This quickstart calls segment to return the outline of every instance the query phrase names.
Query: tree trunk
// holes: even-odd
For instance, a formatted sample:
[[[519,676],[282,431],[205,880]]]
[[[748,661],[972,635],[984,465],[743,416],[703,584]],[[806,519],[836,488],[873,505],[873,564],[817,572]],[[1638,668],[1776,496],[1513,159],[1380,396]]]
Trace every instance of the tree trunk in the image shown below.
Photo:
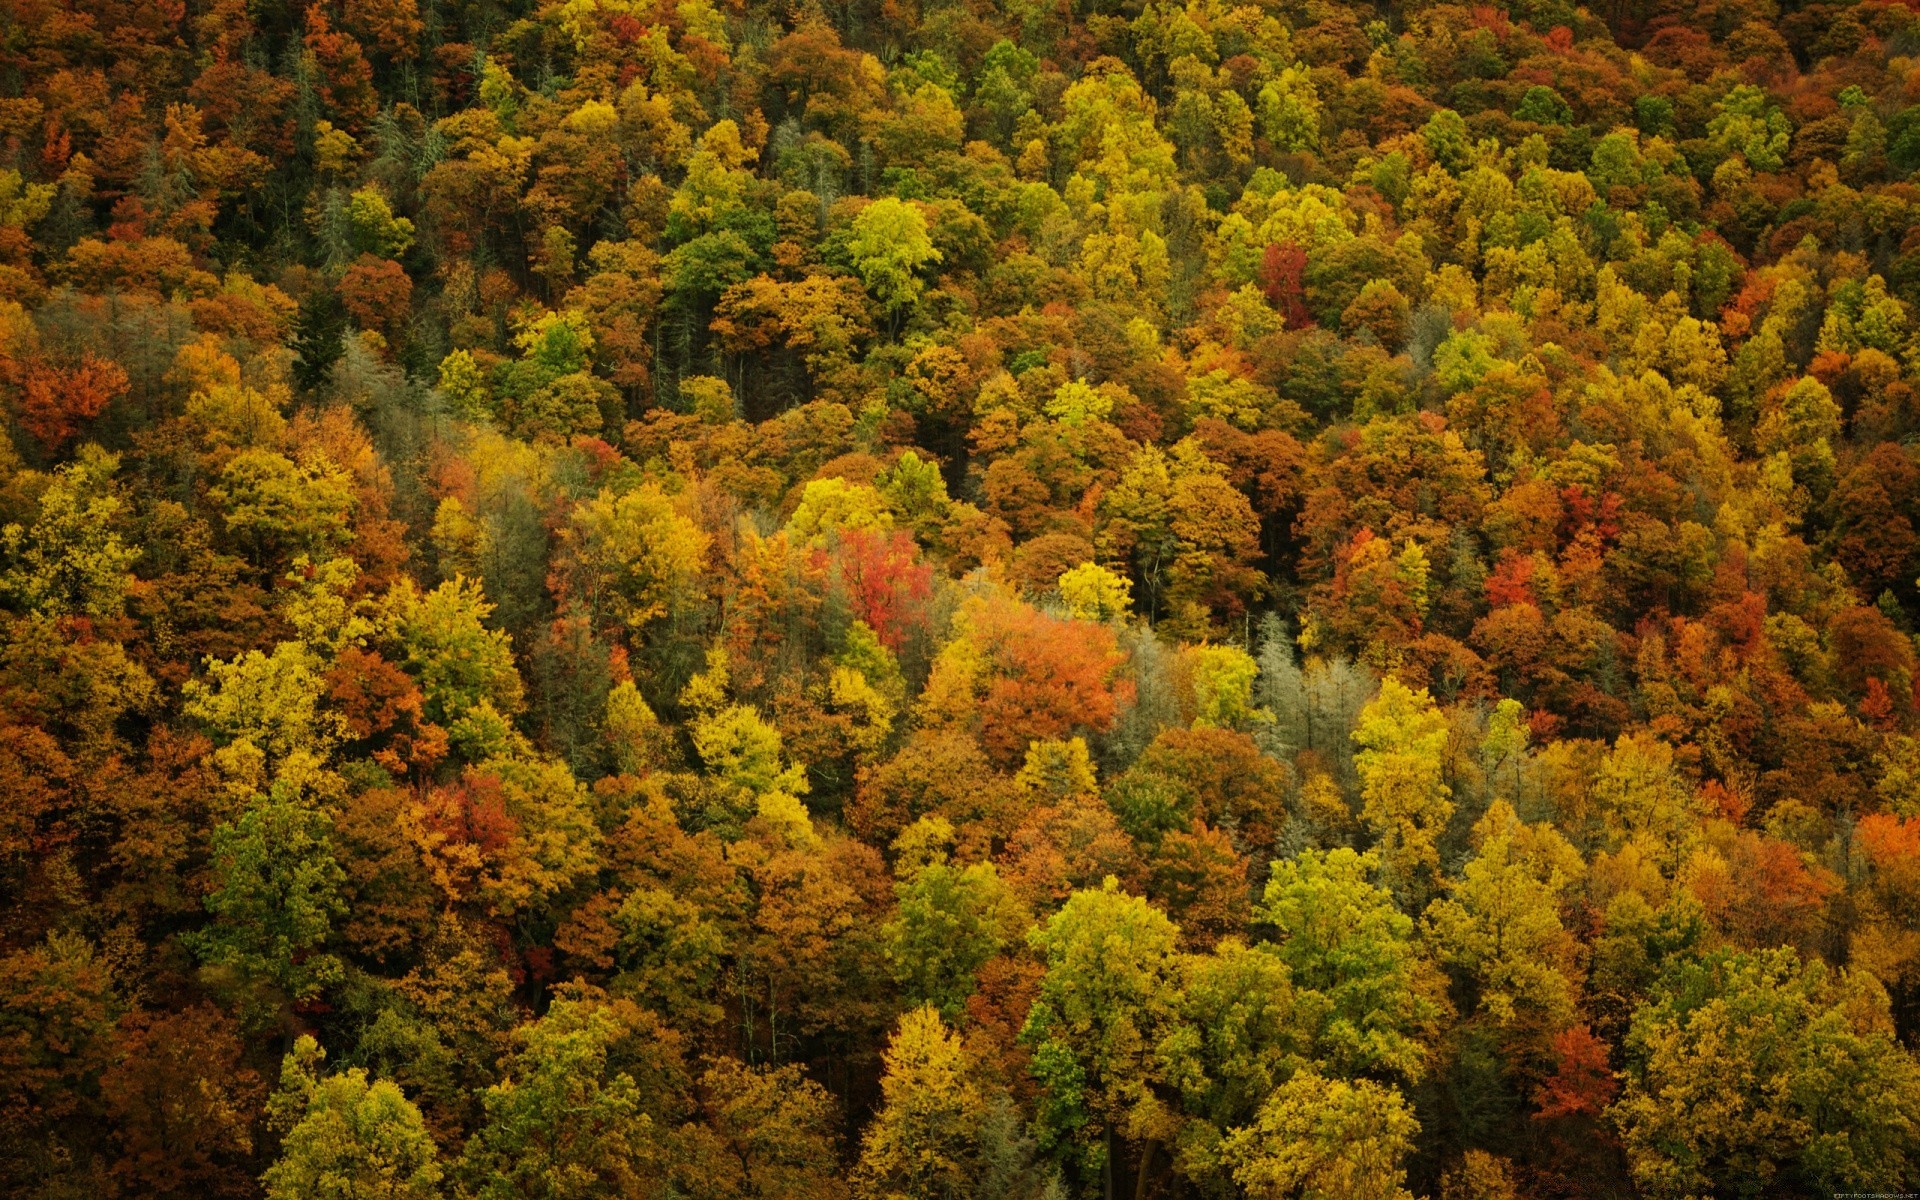
[[[1108,1124],[1104,1129],[1105,1153],[1103,1157],[1103,1192],[1104,1200],[1114,1200],[1114,1166],[1113,1162],[1114,1142],[1112,1126]]]
[[[1146,1200],[1151,1164],[1158,1141],[1149,1138],[1143,1145],[1137,1169],[1134,1192],[1134,1200]]]

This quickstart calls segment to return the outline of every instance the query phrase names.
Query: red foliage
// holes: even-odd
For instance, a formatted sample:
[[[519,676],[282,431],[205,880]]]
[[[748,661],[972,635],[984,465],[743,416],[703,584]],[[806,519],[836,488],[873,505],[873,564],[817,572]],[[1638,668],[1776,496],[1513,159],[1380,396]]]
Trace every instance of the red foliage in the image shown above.
[[[413,289],[410,277],[398,262],[364,254],[343,275],[339,287],[340,298],[349,315],[364,329],[391,333],[403,327],[408,319]]]
[[[1584,486],[1570,485],[1561,491],[1563,514],[1560,535],[1563,541],[1570,542],[1589,530],[1604,544],[1618,537],[1620,530],[1619,521],[1624,505],[1622,497],[1613,491],[1604,492],[1597,500]]]
[[[493,854],[506,847],[519,830],[518,822],[507,812],[501,784],[492,776],[470,768],[460,782],[449,787],[434,787],[423,806],[423,819],[428,828],[445,836],[449,841],[473,845],[484,854]]]
[[[1709,780],[1701,787],[1701,794],[1710,812],[1736,825],[1743,825],[1751,807],[1751,800],[1739,792],[1729,788],[1719,780]]]
[[[111,402],[126,393],[130,384],[126,373],[117,363],[86,354],[77,366],[63,369],[40,361],[28,363],[21,373],[17,420],[50,454],[58,451],[77,434],[84,423],[98,416]]]
[[[884,533],[859,528],[842,531],[831,552],[831,567],[839,585],[844,589],[855,616],[870,626],[888,648],[898,653],[926,622],[926,604],[932,595],[933,567],[918,560],[918,549],[910,533],[898,530]]]
[[[983,745],[994,759],[1006,766],[1021,762],[1030,740],[1065,737],[1081,731],[1109,730],[1122,706],[1133,701],[1133,683],[1118,676],[1125,659],[1112,630],[1104,625],[1051,617],[1015,600],[995,596],[975,610],[973,633],[984,649],[993,671],[980,707]]]
[[[1870,723],[1883,732],[1891,731],[1895,724],[1895,712],[1892,697],[1883,681],[1877,677],[1869,677],[1866,693],[1859,703],[1860,714]]]
[[[1293,243],[1268,244],[1264,253],[1259,275],[1262,288],[1270,304],[1283,315],[1288,328],[1303,329],[1313,325],[1314,321],[1305,304],[1303,276],[1307,261],[1305,250]]]
[[[444,757],[447,750],[446,732],[424,718],[422,695],[410,676],[375,652],[346,647],[326,677],[330,697],[346,721],[352,736],[359,741],[379,743],[372,756],[389,771],[401,772],[411,765],[427,769]]]
[[[1854,606],[1839,611],[1830,619],[1828,630],[1836,672],[1850,692],[1861,697],[1870,696],[1873,681],[1883,681],[1881,692],[1890,706],[1903,706],[1910,702],[1909,687],[1889,688],[1883,685],[1885,680],[1898,679],[1910,683],[1914,678],[1914,656],[1912,643],[1878,607]]]
[[[1609,1105],[1620,1087],[1609,1066],[1609,1046],[1585,1025],[1565,1029],[1555,1036],[1552,1043],[1555,1064],[1553,1072],[1540,1086],[1535,1095],[1537,1119],[1596,1116]]]
[[[1497,608],[1512,604],[1536,604],[1537,600],[1531,585],[1535,564],[1533,557],[1508,551],[1484,583],[1485,596],[1490,607]]]

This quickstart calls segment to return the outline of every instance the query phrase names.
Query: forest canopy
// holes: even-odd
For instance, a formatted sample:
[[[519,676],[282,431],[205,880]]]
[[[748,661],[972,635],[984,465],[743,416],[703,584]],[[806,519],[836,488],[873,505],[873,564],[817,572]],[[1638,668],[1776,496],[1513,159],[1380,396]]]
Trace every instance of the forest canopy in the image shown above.
[[[0,0],[0,1195],[43,1198],[618,1200],[1698,1200],[1920,1189],[1920,11],[1911,0],[1515,0],[1507,4],[1209,0]]]

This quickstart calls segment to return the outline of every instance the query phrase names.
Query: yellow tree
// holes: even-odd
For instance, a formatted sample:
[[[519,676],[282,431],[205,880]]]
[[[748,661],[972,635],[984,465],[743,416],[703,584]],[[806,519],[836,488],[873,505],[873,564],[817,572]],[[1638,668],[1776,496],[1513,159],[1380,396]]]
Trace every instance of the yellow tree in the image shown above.
[[[1402,1164],[1420,1128],[1399,1090],[1366,1079],[1352,1082],[1327,1078],[1310,1069],[1298,1073],[1268,1098],[1253,1124],[1230,1135],[1223,1148],[1236,1180],[1254,1200],[1311,1200],[1339,1197],[1343,1200],[1410,1200]]]
[[[1008,1094],[979,1080],[961,1040],[929,1006],[905,1014],[884,1056],[883,1102],[865,1134],[860,1160],[854,1174],[855,1194],[863,1200],[939,1200],[960,1196],[987,1198],[1040,1194],[1042,1180],[1031,1162],[1031,1144],[1019,1133],[1020,1118]]]
[[[1449,884],[1449,895],[1428,909],[1429,931],[1443,962],[1462,971],[1476,985],[1480,1010],[1504,1029],[1521,1025],[1551,1033],[1572,1024],[1578,999],[1578,943],[1562,923],[1558,909],[1563,892],[1585,873],[1579,854],[1550,824],[1525,824],[1506,801],[1495,801],[1473,832],[1476,853],[1459,879]]]
[[[584,603],[599,625],[612,621],[636,632],[687,603],[695,591],[710,539],[655,483],[649,482],[621,494],[607,488],[575,509],[564,534],[555,574],[566,581],[571,598]]]
[[[1383,873],[1403,900],[1428,895],[1439,866],[1436,840],[1452,814],[1451,790],[1442,777],[1449,724],[1426,689],[1413,690],[1388,676],[1376,697],[1363,707],[1351,738],[1359,748],[1355,762],[1361,779],[1363,803],[1362,816],[1378,838]]]

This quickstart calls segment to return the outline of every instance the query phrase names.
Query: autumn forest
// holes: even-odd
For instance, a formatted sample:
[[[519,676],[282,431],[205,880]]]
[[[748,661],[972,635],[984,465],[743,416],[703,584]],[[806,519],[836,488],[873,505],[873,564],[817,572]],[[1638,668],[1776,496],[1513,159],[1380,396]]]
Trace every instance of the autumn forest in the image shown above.
[[[1391,0],[0,0],[0,1196],[51,1200],[1715,1200],[1920,1190],[1920,6],[1912,0]]]

